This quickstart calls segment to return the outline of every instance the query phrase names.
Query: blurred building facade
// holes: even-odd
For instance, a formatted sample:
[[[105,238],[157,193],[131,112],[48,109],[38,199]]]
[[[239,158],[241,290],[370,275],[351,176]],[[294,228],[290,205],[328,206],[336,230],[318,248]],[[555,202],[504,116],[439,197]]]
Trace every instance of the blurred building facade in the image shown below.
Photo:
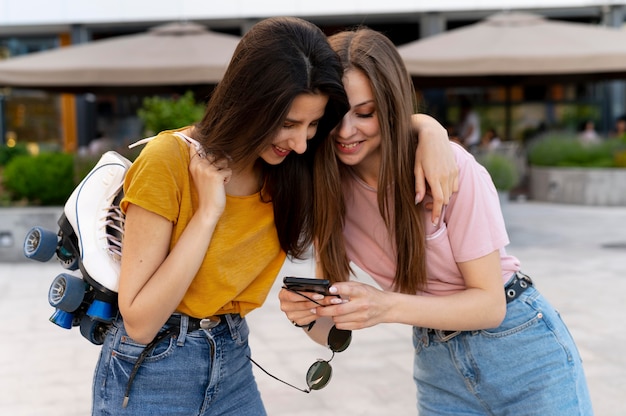
[[[473,23],[502,10],[524,11],[540,14],[548,18],[622,28],[626,9],[626,1],[574,0],[436,0],[427,1],[389,0],[384,2],[356,0],[319,0],[312,2],[297,0],[281,0],[222,2],[187,0],[172,1],[156,0],[119,0],[103,2],[87,2],[76,0],[0,0],[0,59],[120,35],[140,32],[157,25],[174,21],[191,21],[202,24],[215,31],[240,35],[261,18],[278,15],[286,15],[302,17],[318,25],[328,34],[356,25],[365,25],[384,32],[398,45]],[[122,143],[136,140],[143,134],[135,114],[146,91],[125,95],[104,93],[71,95],[23,89],[7,89],[0,85],[0,143],[35,142],[45,146],[74,150],[87,147],[96,138],[106,137]],[[598,84],[560,85],[513,88],[513,99],[522,110],[513,139],[522,140],[535,131],[554,124],[576,124],[582,118],[593,118],[601,131],[611,129],[613,119],[626,112],[626,99],[622,81],[609,81]],[[471,96],[489,123],[498,126],[498,109],[503,100],[503,90],[496,88],[460,88],[422,90],[425,111],[434,115],[442,121],[455,118],[455,104],[460,96]]]

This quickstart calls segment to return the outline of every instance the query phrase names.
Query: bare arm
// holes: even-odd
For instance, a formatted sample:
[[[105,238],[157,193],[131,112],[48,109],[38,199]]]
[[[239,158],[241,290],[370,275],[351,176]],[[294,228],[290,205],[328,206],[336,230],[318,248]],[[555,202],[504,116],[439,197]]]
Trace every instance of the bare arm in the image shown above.
[[[444,127],[432,117],[424,114],[416,114],[411,117],[414,130],[419,135],[419,143],[416,155],[415,167],[416,187],[416,203],[421,202],[426,194],[426,181],[428,182],[433,199],[432,215],[431,220],[434,224],[438,224],[444,205],[448,204],[452,194],[458,191],[458,169],[454,155],[450,147],[448,135]]]
[[[446,330],[472,330],[496,327],[504,318],[506,311],[506,304],[501,275],[499,251],[496,251],[486,256],[466,263],[458,263],[465,280],[467,288],[463,291],[449,296],[428,296],[410,295],[384,291],[362,283],[354,282],[335,283],[333,286],[341,296],[350,301],[336,305],[316,308],[316,314],[321,317],[332,317],[338,329],[359,329],[386,322],[402,323],[415,326]]]
[[[179,304],[198,271],[208,248],[216,225],[223,211],[225,203],[225,193],[224,184],[230,177],[231,173],[230,169],[216,166],[206,159],[198,157],[192,145],[190,151],[191,160],[189,168],[197,188],[203,190],[199,195],[199,206],[174,248],[169,252],[169,245],[173,226],[167,219],[135,205],[130,205],[127,211],[118,300],[120,310],[128,333],[136,342],[147,343],[151,341]]]

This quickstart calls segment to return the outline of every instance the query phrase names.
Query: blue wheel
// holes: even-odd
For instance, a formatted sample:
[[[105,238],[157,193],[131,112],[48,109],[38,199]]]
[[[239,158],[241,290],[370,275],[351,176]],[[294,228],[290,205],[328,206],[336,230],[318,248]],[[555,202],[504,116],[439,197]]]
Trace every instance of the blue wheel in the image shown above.
[[[81,306],[85,293],[85,283],[81,278],[63,273],[56,277],[50,286],[48,299],[51,306],[66,312],[74,312]]]
[[[108,324],[92,319],[88,316],[84,316],[80,323],[80,329],[81,335],[95,345],[102,345],[106,336],[106,332],[109,326]]]
[[[24,242],[23,249],[24,254],[27,258],[42,262],[50,260],[55,253],[58,245],[58,237],[56,233],[37,226],[32,228],[27,234]]]

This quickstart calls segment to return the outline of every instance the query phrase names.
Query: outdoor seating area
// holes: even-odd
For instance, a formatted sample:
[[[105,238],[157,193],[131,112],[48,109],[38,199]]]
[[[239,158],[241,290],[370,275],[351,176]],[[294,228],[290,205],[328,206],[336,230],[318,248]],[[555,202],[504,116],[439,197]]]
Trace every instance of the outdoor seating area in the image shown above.
[[[547,178],[530,180],[531,163],[527,156],[530,141],[558,132],[573,138],[579,134],[578,127],[584,120],[594,120],[600,142],[614,134],[615,112],[619,110],[620,79],[626,78],[626,31],[602,25],[551,19],[538,13],[508,11],[493,13],[473,23],[399,45],[399,49],[427,111],[441,122],[458,122],[460,101],[468,97],[472,100],[483,131],[494,127],[500,134],[497,152],[511,161],[519,178],[516,195],[543,200],[545,192],[529,189]],[[41,52],[0,60],[0,86],[9,87],[0,97],[0,135],[7,146],[27,146],[31,149],[54,149],[84,154],[124,147],[143,134],[142,120],[137,116],[143,99],[153,96],[176,98],[192,91],[194,98],[200,106],[222,75],[240,37],[210,30],[205,25],[189,22],[173,22],[150,27],[142,32],[110,37]],[[53,106],[49,114],[21,119],[19,114],[35,106]],[[617,154],[617,165],[611,168],[626,168]]]
[[[542,0],[425,1],[210,2],[150,0],[125,0],[116,6],[71,0],[0,0],[0,287],[0,312],[12,341],[0,346],[0,409],[16,415],[190,414],[343,415],[488,414],[616,416],[625,415],[626,356],[607,340],[625,341],[623,297],[626,206],[626,2]]]

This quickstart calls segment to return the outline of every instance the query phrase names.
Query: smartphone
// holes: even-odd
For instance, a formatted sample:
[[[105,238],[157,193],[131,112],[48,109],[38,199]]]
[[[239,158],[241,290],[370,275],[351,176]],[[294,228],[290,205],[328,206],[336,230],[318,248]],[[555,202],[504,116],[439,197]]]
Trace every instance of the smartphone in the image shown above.
[[[325,279],[306,278],[298,277],[288,276],[283,279],[284,285],[289,289],[301,292],[312,292],[321,294],[329,296],[334,296],[328,292],[330,285],[329,280]]]

